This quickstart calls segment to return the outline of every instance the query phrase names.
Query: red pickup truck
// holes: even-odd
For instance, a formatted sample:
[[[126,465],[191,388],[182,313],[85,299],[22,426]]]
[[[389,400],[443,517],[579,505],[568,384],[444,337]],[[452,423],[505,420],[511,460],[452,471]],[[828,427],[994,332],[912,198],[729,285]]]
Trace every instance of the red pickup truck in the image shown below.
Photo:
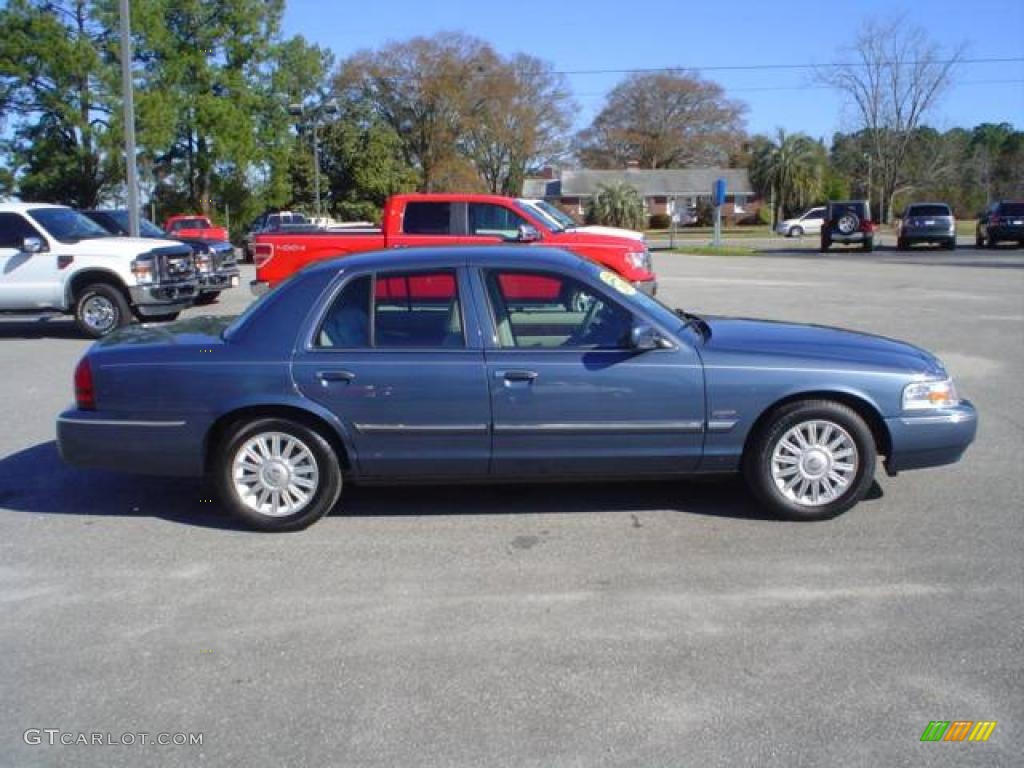
[[[512,198],[474,194],[404,194],[390,197],[385,204],[381,227],[346,231],[273,232],[256,235],[253,247],[257,276],[251,287],[257,295],[265,292],[311,262],[369,251],[418,246],[477,245],[517,242],[525,246],[536,245],[559,247],[607,266],[641,290],[653,295],[657,286],[648,250],[643,243],[635,240],[578,231],[558,229]]]
[[[192,239],[200,239],[220,241],[229,241],[229,235],[227,229],[214,226],[208,217],[200,215],[175,215],[166,219],[164,223],[164,230],[169,236]]]

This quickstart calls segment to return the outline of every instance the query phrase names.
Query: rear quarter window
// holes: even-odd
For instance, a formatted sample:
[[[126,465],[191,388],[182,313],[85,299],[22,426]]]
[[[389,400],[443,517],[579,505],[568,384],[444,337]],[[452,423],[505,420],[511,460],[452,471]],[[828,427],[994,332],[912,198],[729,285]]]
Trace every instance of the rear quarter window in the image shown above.
[[[948,206],[937,204],[931,204],[927,205],[914,205],[907,208],[906,217],[945,216],[951,216],[951,212]]]

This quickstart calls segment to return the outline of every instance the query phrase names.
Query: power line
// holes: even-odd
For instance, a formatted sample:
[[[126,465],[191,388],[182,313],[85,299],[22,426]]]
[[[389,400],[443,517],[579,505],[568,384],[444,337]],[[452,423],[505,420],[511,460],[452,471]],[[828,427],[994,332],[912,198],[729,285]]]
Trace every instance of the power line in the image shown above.
[[[697,66],[678,66],[643,68],[601,69],[556,70],[551,73],[570,76],[585,75],[629,74],[689,72],[740,71],[785,70],[879,66],[915,66],[929,64],[947,65],[1024,63],[1024,57],[1009,57],[1007,58],[970,58],[924,59],[904,61],[860,62],[837,62],[817,64],[811,63],[773,63]]]

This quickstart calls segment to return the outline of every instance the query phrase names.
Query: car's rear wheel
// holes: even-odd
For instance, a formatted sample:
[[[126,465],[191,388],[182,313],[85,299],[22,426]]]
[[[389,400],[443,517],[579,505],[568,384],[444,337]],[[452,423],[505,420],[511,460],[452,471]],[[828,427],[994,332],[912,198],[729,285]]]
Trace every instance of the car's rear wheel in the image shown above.
[[[905,251],[909,248],[909,244],[905,239],[900,238],[897,242],[897,249],[901,251]]]
[[[981,234],[980,230],[976,230],[976,237],[975,244],[976,248],[982,248],[985,244],[983,236]]]
[[[874,242],[873,238],[868,238],[864,240],[862,248],[866,252],[872,252],[874,249]]]
[[[221,499],[231,512],[254,528],[267,531],[292,531],[304,528],[323,517],[337,503],[342,487],[342,474],[333,449],[323,436],[302,424],[281,418],[264,418],[236,425],[221,443],[214,464],[214,479]]]
[[[824,252],[828,251],[831,246],[831,240],[827,238],[822,238],[820,245],[820,251]]]
[[[862,499],[873,482],[877,454],[871,430],[856,411],[840,403],[824,400],[807,400],[789,404],[779,408],[752,438],[744,457],[744,474],[749,485],[759,500],[781,517],[808,521],[830,519],[851,508]]]
[[[952,251],[956,249],[956,242],[955,238],[946,241],[943,245],[944,249],[947,250]]]
[[[129,323],[132,317],[130,308],[124,294],[115,286],[105,283],[89,284],[78,293],[75,302],[75,320],[79,329],[91,338],[100,338]]]

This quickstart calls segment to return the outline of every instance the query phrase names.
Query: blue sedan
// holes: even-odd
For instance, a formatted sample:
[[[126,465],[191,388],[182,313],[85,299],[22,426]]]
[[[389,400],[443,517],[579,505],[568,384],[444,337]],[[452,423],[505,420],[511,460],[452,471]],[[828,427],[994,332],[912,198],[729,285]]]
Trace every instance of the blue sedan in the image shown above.
[[[256,528],[281,531],[306,527],[336,506],[346,482],[473,482],[502,480],[647,478],[742,472],[759,501],[786,519],[815,520],[833,517],[857,504],[872,484],[879,455],[889,473],[956,462],[976,436],[976,409],[959,397],[943,365],[932,354],[903,342],[826,327],[698,316],[666,306],[600,266],[555,249],[483,248],[402,250],[356,256],[314,265],[262,297],[238,318],[197,318],[172,325],[129,327],[94,344],[75,370],[76,407],[58,417],[60,454],[74,465],[152,474],[210,477],[226,507]]]

